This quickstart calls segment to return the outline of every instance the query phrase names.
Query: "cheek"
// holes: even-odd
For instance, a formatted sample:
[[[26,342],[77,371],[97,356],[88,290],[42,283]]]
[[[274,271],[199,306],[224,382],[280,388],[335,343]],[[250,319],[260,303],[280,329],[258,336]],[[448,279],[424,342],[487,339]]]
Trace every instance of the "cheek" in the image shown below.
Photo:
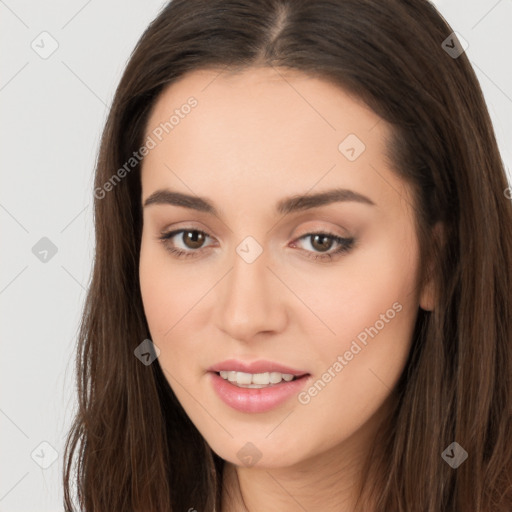
[[[320,315],[336,334],[321,337],[323,342],[316,344],[315,350],[318,360],[316,377],[320,381],[303,398],[303,403],[308,402],[319,411],[332,411],[332,403],[338,405],[349,425],[365,419],[379,407],[396,383],[403,369],[409,352],[418,309],[418,296],[416,288],[418,257],[417,248],[412,237],[405,237],[397,244],[383,238],[379,243],[375,242],[366,250],[360,250],[355,258],[347,259],[338,279],[332,276],[317,285],[329,285],[331,289]]]
[[[143,240],[141,247],[139,270],[140,287],[144,310],[152,336],[160,337],[171,327],[169,313],[173,311],[173,303],[172,299],[173,295],[170,277],[165,271],[165,265],[157,251],[148,246]]]
[[[218,278],[214,275],[200,275],[185,268],[192,268],[175,261],[158,243],[150,240],[146,243],[143,238],[140,256],[139,274],[141,294],[145,314],[149,327],[151,339],[160,349],[159,363],[169,379],[172,374],[181,379],[192,377],[192,367],[185,368],[179,361],[194,361],[204,347],[204,338],[197,333],[200,329],[198,320],[206,321],[209,316],[204,314],[202,300]]]
[[[364,338],[369,336],[367,330],[375,325],[379,333],[379,340],[385,338],[384,332],[398,340],[408,341],[410,326],[414,321],[418,308],[417,278],[418,258],[417,246],[414,237],[406,232],[400,237],[390,236],[374,237],[371,243],[362,244],[355,252],[343,257],[329,268],[325,266],[313,275],[304,273],[295,289],[313,311],[315,315],[304,315],[302,328],[306,331],[318,333],[319,318],[325,328],[322,337],[327,343],[317,344],[319,352],[325,355],[342,350],[348,350],[352,341],[358,337],[364,342]]]
[[[409,352],[418,309],[418,297],[416,289],[418,254],[414,237],[406,235],[396,241],[396,237],[376,239],[341,264],[338,271],[319,275],[315,281],[313,301],[317,304],[316,312],[335,334],[323,334],[314,347],[315,363],[315,380],[299,399],[304,406],[304,423],[313,429],[319,417],[341,427],[325,428],[335,436],[348,435],[362,425],[381,406],[402,373]]]
[[[165,336],[169,336],[180,319],[196,301],[201,288],[196,280],[186,276],[181,265],[172,262],[171,257],[157,241],[145,240],[143,235],[140,256],[139,274],[141,293],[145,313],[152,335],[161,339]]]

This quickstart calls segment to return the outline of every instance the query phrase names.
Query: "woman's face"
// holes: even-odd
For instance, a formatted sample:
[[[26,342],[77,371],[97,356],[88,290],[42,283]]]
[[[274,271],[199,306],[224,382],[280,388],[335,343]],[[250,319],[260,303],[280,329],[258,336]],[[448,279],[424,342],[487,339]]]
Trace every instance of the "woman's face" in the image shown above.
[[[419,255],[414,226],[413,198],[405,183],[395,175],[385,158],[385,138],[390,136],[388,125],[373,112],[330,83],[294,72],[268,68],[253,68],[236,75],[203,70],[190,73],[163,91],[150,117],[145,138],[148,149],[141,176],[144,223],[140,257],[141,293],[152,340],[160,350],[158,363],[183,408],[214,451],[232,464],[267,467],[290,466],[348,444],[373,424],[404,368],[419,305],[429,300],[417,287]],[[184,251],[180,258],[170,250]]]

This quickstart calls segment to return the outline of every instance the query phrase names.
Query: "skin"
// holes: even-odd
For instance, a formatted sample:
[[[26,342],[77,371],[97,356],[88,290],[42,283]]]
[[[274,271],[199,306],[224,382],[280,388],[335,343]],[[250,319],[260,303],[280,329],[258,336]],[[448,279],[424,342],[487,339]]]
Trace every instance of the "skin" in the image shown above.
[[[418,289],[419,251],[414,225],[413,197],[405,183],[398,177],[385,159],[385,144],[391,133],[388,125],[362,103],[329,82],[280,68],[251,68],[238,74],[209,70],[191,72],[164,90],[149,117],[146,136],[193,95],[199,103],[144,159],[142,169],[142,205],[154,191],[165,188],[209,199],[220,212],[219,217],[176,205],[156,204],[145,206],[140,258],[141,293],[152,339],[160,350],[158,362],[183,408],[214,451],[227,461],[222,511],[245,509],[253,511],[352,510],[362,463],[381,421],[386,417],[395,384],[404,368],[419,307],[431,309],[433,298],[430,288]],[[295,396],[277,408],[265,413],[243,413],[226,406],[214,392],[206,368],[229,358],[247,361],[267,359],[311,373],[306,390],[348,349],[357,335],[377,322],[396,301],[403,307],[321,391],[304,405]],[[353,201],[338,202],[282,216],[274,212],[276,202],[292,195],[319,192],[339,186],[370,197],[374,206]],[[304,235],[321,231],[356,239],[352,249],[323,262],[306,257],[324,254],[320,245]],[[158,236],[175,229],[196,229],[208,233],[202,245],[188,245],[181,232],[166,243],[197,254],[181,260],[169,252]],[[367,147],[354,162],[349,161],[337,148],[348,134],[355,134]],[[264,252],[250,264],[237,254],[236,247],[248,236],[253,236]],[[249,440],[262,455],[255,465],[245,466],[236,454]],[[340,245],[328,238],[324,251],[333,253]]]

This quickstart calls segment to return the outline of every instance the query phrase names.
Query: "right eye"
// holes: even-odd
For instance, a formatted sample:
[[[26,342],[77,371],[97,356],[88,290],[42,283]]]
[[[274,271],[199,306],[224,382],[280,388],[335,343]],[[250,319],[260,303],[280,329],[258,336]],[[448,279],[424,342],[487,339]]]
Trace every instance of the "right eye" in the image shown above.
[[[179,258],[194,257],[204,249],[200,247],[204,242],[206,238],[212,238],[208,234],[203,231],[195,229],[183,228],[185,229],[176,230],[162,234],[159,238],[169,252]],[[171,240],[179,234],[182,234],[181,238],[181,242],[184,246],[184,248],[176,247],[175,243]]]

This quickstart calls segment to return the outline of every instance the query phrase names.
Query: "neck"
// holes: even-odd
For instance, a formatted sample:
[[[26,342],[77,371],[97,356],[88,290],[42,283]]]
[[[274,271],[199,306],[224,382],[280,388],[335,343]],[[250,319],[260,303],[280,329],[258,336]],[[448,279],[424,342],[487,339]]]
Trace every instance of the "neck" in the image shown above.
[[[312,464],[306,469],[300,467],[271,469],[240,468],[227,463],[225,470],[226,484],[223,495],[223,505],[222,512],[250,512],[264,510],[268,512],[316,510],[321,510],[327,512],[348,512],[353,510],[354,504],[353,498],[356,475],[352,468],[340,468],[332,464],[327,467],[324,465]]]
[[[336,446],[288,467],[266,468],[237,466],[227,461],[224,466],[222,502],[221,512],[248,512],[261,511],[270,512],[316,510],[327,512],[354,512],[361,482],[363,466],[372,442],[379,428],[384,415],[382,410],[349,438]],[[374,512],[374,509],[365,507],[365,512]]]

